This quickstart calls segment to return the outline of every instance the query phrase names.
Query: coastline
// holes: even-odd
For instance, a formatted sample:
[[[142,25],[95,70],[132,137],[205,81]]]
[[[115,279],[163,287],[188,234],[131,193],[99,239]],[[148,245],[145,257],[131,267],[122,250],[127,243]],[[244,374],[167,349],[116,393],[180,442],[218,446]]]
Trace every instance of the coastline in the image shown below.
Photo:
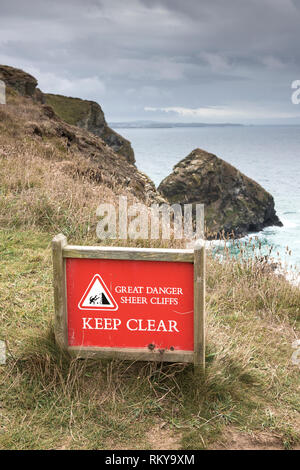
[[[263,261],[263,263],[267,263],[269,270],[279,277],[283,277],[291,284],[296,287],[300,288],[300,267],[289,264],[289,265],[279,257],[273,257],[260,253],[260,257]],[[221,258],[220,259],[224,258],[224,250],[229,247],[229,253],[227,252],[225,256],[229,256],[238,258],[240,251],[235,251],[232,249],[234,243],[246,243],[248,246],[249,258],[246,257],[245,259],[251,260],[251,256],[254,262],[255,252],[250,244],[253,239],[250,234],[240,239],[230,240],[205,240],[205,249],[211,252],[215,250],[214,256]],[[186,248],[193,249],[198,242],[204,243],[202,239],[198,239],[187,243]],[[259,244],[259,234],[254,234],[258,239]]]
[[[274,251],[279,251],[281,259],[285,262],[285,250],[287,245],[292,252],[291,259],[289,263],[300,267],[300,196],[299,187],[300,169],[298,156],[300,145],[300,126],[270,126],[252,126],[217,128],[207,127],[203,128],[151,129],[122,129],[122,134],[130,140],[135,151],[137,167],[151,178],[157,187],[167,175],[172,172],[173,167],[194,148],[201,147],[219,156],[227,162],[239,169],[245,174],[259,183],[274,197],[276,212],[284,227],[267,227],[258,234],[254,233],[249,236],[258,236],[263,244],[274,245]]]

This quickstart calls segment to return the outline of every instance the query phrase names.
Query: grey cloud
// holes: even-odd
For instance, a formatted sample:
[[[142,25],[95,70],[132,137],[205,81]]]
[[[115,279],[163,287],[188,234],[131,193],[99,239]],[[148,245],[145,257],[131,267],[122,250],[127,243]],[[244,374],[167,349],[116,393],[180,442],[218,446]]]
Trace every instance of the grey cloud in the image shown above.
[[[128,3],[121,0],[51,0],[23,2],[12,0],[8,2],[0,1],[0,62],[21,67],[35,73],[42,87],[51,87],[52,92],[73,93],[99,101],[110,119],[127,119],[146,118],[144,107],[178,107],[195,108],[224,105],[235,107],[254,103],[292,113],[294,109],[289,101],[291,81],[300,77],[300,2],[296,0],[177,0],[132,0]]]

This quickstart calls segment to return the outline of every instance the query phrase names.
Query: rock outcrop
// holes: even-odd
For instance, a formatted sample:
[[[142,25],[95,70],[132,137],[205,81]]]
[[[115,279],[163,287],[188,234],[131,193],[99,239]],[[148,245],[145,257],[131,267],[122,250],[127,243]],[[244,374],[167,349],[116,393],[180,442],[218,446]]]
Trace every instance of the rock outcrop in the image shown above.
[[[80,164],[76,170],[77,174],[86,177],[93,181],[111,188],[116,188],[116,192],[120,192],[124,189],[126,189],[139,200],[148,204],[165,202],[152,181],[148,176],[138,170],[134,163],[129,163],[125,157],[117,154],[98,137],[87,132],[83,129],[68,124],[59,118],[48,105],[39,105],[34,111],[34,121],[30,120],[23,124],[23,130],[28,137],[34,138],[41,142],[57,142],[65,158],[61,164],[67,172],[74,174],[74,170],[75,166],[72,160],[72,155],[82,156]],[[28,109],[28,117],[31,116]]]
[[[116,132],[107,125],[104,114],[100,105],[96,102],[58,95],[50,94],[44,94],[45,99],[47,104],[53,107],[56,114],[69,124],[75,125],[92,133],[98,136],[117,153],[122,155],[131,163],[135,163],[135,159],[133,150],[129,141]]]
[[[27,73],[22,70],[12,67],[4,65],[0,65],[0,79],[4,82],[6,86],[16,91],[21,95],[26,97],[30,97],[36,101],[40,102],[44,102],[43,94],[37,87],[38,82],[34,77]]]
[[[5,85],[25,97],[29,97],[38,102],[51,106],[58,116],[69,124],[74,125],[93,133],[98,136],[117,153],[124,156],[129,163],[135,163],[134,152],[129,141],[116,132],[107,125],[103,112],[99,104],[95,102],[57,95],[42,93],[37,86],[38,83],[35,77],[19,69],[4,65],[0,65],[0,80],[4,81]]]
[[[81,127],[70,124],[61,118],[49,104],[44,104],[43,100],[37,99],[37,80],[29,74],[14,68],[0,65],[0,79],[5,82],[7,90],[7,106],[2,107],[0,119],[0,135],[6,132],[13,135],[13,141],[21,145],[39,146],[41,155],[47,155],[58,167],[75,177],[83,177],[99,184],[99,188],[106,186],[112,189],[118,194],[122,194],[122,191],[129,192],[141,202],[148,204],[165,202],[148,176],[138,170],[133,160],[122,154],[117,154],[114,150],[112,145],[107,145],[105,139],[86,131],[86,127],[83,123]],[[101,124],[106,122],[101,108],[95,103],[96,109],[94,125],[97,125],[97,118]],[[73,109],[68,106],[66,110],[72,115]],[[84,102],[89,109],[91,102]],[[112,143],[114,145],[114,138],[110,138]],[[46,96],[40,92],[42,97]],[[109,134],[109,130],[104,131]],[[11,151],[15,151],[16,146]]]
[[[232,236],[239,237],[251,232],[257,232],[268,226],[277,225],[282,225],[275,211],[273,197],[257,183],[243,174],[237,169],[223,160],[212,154],[200,149],[195,149],[189,155],[174,166],[173,172],[160,183],[158,190],[170,203],[203,203],[205,207],[206,234],[210,239],[223,232]]]

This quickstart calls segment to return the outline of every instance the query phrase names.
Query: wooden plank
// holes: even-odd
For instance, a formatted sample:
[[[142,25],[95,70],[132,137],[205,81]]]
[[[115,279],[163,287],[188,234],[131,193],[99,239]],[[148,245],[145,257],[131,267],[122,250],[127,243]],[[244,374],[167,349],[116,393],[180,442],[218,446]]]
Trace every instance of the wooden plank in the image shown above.
[[[193,351],[161,351],[157,350],[151,351],[147,349],[135,348],[112,348],[84,347],[86,348],[78,347],[69,347],[68,350],[71,355],[78,358],[113,359],[139,361],[159,361],[186,363],[193,363],[194,355]]]
[[[53,271],[54,302],[55,308],[54,327],[55,337],[58,344],[63,349],[67,348],[68,343],[67,336],[67,316],[66,295],[65,262],[62,253],[63,247],[67,245],[67,239],[62,233],[53,238],[52,243]]]
[[[133,260],[155,261],[184,262],[194,262],[194,254],[193,250],[187,250],[163,249],[141,248],[108,247],[96,246],[82,246],[68,245],[63,248],[63,258],[79,258],[102,259]]]
[[[204,372],[205,368],[205,332],[206,328],[205,323],[205,267],[206,261],[205,242],[199,242],[199,240],[194,252],[194,361],[195,373]]]

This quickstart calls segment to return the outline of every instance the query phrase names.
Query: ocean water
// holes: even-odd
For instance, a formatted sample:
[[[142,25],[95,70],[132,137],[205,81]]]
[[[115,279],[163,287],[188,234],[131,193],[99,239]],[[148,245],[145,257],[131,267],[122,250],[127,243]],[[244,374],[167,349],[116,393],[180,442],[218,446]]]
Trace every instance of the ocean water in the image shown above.
[[[280,219],[284,225],[283,227],[270,227],[257,234],[263,246],[267,249],[271,244],[274,248],[274,254],[278,252],[283,263],[300,266],[300,126],[246,126],[242,127],[205,127],[199,128],[115,129],[132,142],[138,168],[149,176],[157,186],[171,171],[174,165],[197,147],[213,153],[233,165],[260,184],[273,195],[275,202],[275,208]],[[287,246],[292,251],[291,255],[286,255]]]

